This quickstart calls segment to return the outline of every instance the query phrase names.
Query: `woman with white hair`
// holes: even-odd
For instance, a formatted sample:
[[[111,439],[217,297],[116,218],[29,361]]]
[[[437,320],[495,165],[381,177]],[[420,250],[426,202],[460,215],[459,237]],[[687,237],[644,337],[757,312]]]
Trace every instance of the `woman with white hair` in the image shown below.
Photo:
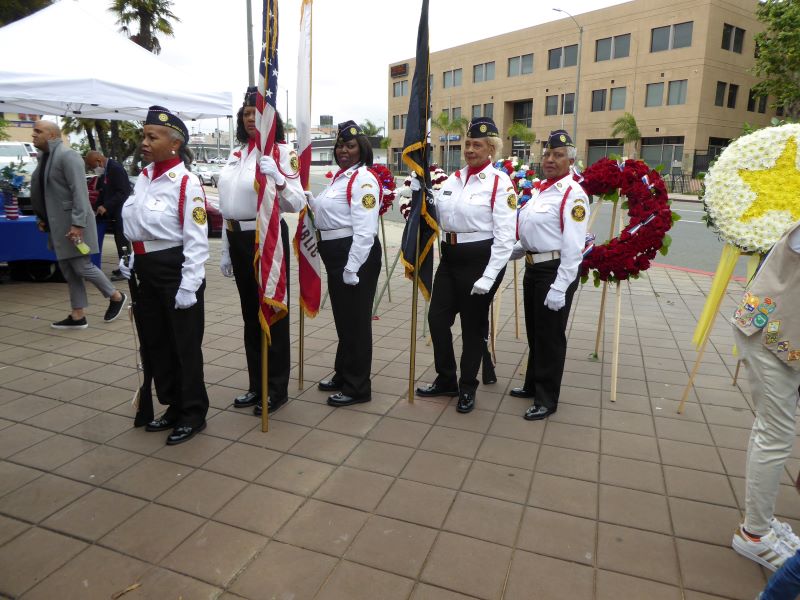
[[[519,212],[517,227],[519,240],[514,248],[511,259],[525,257],[526,267],[523,282],[525,318],[529,350],[529,356],[524,386],[511,389],[510,396],[530,399],[534,401],[523,416],[527,420],[541,420],[556,412],[566,353],[566,327],[573,296],[577,286],[578,269],[582,261],[589,207],[588,196],[573,177],[570,168],[576,158],[576,149],[570,136],[563,129],[551,132],[543,154],[542,171],[545,178]]]
[[[514,244],[517,197],[512,182],[506,174],[492,166],[492,158],[500,155],[503,144],[492,118],[475,118],[470,124],[465,141],[464,156],[467,164],[451,175],[434,195],[441,232],[441,259],[435,275],[428,318],[432,338],[437,376],[433,383],[415,391],[420,396],[458,396],[457,411],[463,413],[473,411],[478,383],[477,376],[486,344],[484,331],[491,302],[501,282]],[[458,378],[451,329],[458,313],[461,319],[462,351]],[[413,179],[412,189],[420,185],[418,180]]]

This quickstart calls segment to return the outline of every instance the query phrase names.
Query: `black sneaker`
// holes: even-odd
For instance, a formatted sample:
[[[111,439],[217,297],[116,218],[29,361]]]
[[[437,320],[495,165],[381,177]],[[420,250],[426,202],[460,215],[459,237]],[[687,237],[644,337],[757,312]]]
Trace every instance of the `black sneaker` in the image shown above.
[[[88,325],[86,318],[82,317],[81,319],[75,320],[69,314],[68,317],[62,321],[51,323],[51,328],[58,329],[66,330],[73,329],[86,329]]]
[[[104,319],[105,322],[111,322],[115,320],[119,315],[126,303],[127,299],[127,295],[121,292],[121,299],[118,301],[111,300],[109,303],[109,306],[105,314]]]

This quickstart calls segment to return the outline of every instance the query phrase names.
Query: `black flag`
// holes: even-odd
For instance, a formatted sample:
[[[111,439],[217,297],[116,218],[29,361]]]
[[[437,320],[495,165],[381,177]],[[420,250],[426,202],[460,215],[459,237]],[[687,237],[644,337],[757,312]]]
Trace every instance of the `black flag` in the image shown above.
[[[402,156],[405,163],[424,182],[423,189],[412,194],[409,216],[404,229],[402,240],[402,259],[407,277],[413,279],[415,266],[419,266],[419,286],[424,297],[429,300],[433,276],[433,257],[432,248],[438,232],[436,209],[428,192],[431,188],[429,167],[428,127],[430,108],[428,9],[428,0],[423,0],[419,25],[416,55],[416,60],[408,111],[407,125]],[[416,256],[418,230],[420,255]]]

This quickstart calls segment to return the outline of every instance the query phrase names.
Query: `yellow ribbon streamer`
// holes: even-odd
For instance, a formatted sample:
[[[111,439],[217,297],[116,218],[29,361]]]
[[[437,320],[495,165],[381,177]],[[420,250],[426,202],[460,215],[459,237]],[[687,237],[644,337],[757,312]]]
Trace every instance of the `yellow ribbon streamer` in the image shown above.
[[[729,282],[741,252],[740,249],[730,244],[726,244],[723,249],[712,284],[693,336],[692,342],[698,349],[704,344],[709,334],[716,315],[719,309]],[[748,262],[748,271],[750,265]]]

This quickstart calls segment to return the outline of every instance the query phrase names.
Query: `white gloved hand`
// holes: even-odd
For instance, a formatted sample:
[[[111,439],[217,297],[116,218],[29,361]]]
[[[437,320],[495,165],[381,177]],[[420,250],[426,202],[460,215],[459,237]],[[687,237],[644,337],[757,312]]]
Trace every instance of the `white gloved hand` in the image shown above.
[[[259,162],[259,168],[262,174],[272,178],[279,187],[285,185],[286,181],[285,177],[281,174],[274,159],[270,156],[262,156]]]
[[[305,189],[304,193],[306,200],[309,204],[314,200],[314,196],[312,192]]]
[[[475,282],[472,289],[471,294],[475,294],[482,295],[488,293],[494,284],[494,280],[486,276],[482,276],[480,279]]]
[[[525,250],[519,241],[513,246],[509,260],[517,260],[525,256]]]
[[[175,298],[175,309],[187,309],[191,307],[196,304],[197,300],[195,292],[189,291],[183,288],[179,288]]]
[[[351,286],[359,284],[359,278],[357,273],[344,269],[343,274],[343,280],[345,284]]]
[[[421,190],[422,187],[420,182],[418,178],[416,177],[412,177],[410,184],[410,189],[414,192]]]
[[[233,271],[232,264],[230,257],[229,252],[223,250],[220,260],[220,270],[223,276],[230,278],[234,275]]]
[[[559,290],[551,287],[547,295],[544,303],[550,310],[557,311],[561,310],[565,305],[566,301],[565,296],[565,292]]]
[[[127,261],[128,265],[125,258],[120,258],[118,267],[121,273],[126,280],[129,280],[131,277],[131,273],[134,264],[135,254],[130,254]]]

